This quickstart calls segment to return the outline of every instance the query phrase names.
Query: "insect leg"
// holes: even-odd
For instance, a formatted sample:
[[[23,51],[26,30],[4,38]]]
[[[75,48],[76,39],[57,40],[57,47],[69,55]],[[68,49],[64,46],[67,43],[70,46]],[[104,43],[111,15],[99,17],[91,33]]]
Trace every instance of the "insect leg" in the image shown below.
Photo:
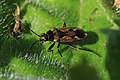
[[[60,45],[60,43],[58,43],[57,48],[58,51],[61,57],[62,57],[62,55],[59,49]]]
[[[52,47],[53,48],[55,44],[55,42],[48,48],[48,52],[52,52],[53,53]]]
[[[62,27],[66,27],[66,23],[64,21],[62,24]]]
[[[83,50],[95,53],[96,55],[100,57],[101,56],[94,51],[90,49],[86,48],[79,48],[69,43],[67,43],[70,47],[75,48],[82,50]]]

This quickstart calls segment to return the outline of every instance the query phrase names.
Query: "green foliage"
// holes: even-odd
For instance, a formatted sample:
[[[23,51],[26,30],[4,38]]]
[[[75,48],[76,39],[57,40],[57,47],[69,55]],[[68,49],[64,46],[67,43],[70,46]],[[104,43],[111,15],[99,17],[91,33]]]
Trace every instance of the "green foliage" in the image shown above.
[[[16,0],[1,0],[0,3],[0,76],[2,80],[10,80],[24,79],[22,80],[30,79],[34,80],[38,79],[42,79],[53,80],[53,79],[58,80],[62,79],[62,80],[66,79],[73,80],[110,80],[108,79],[114,80],[118,80],[120,79],[119,64],[120,60],[119,59],[119,53],[118,55],[120,46],[118,45],[120,36],[119,29],[120,24],[119,23],[119,15],[116,15],[113,10],[112,7],[112,3],[109,7],[105,8],[109,3],[110,5],[109,1],[106,5],[107,0],[103,0],[104,4],[100,0],[94,1],[96,0],[58,0],[31,0],[31,1],[21,12],[20,18],[22,21],[23,26],[24,30],[22,34],[18,35],[19,37],[14,36],[10,34],[9,29],[13,29],[15,23],[13,14],[16,8],[17,7],[13,4],[15,3],[19,3],[17,4],[21,6],[25,0],[21,0],[16,2]],[[69,27],[74,27],[79,28],[84,30],[88,33],[88,37],[85,39],[81,41],[76,43],[71,43],[76,46],[79,47],[90,49],[96,52],[96,54],[92,52],[86,51],[84,50],[74,49],[65,44],[61,44],[60,48],[61,54],[62,52],[63,57],[61,58],[57,50],[56,45],[53,49],[53,54],[47,51],[48,47],[53,43],[51,42],[46,42],[42,44],[40,42],[36,43],[30,50],[31,45],[37,40],[39,39],[38,37],[30,32],[28,28],[29,27],[38,34],[40,34],[44,33],[52,28],[57,27],[57,28],[62,26],[62,21],[66,22],[68,28]]]

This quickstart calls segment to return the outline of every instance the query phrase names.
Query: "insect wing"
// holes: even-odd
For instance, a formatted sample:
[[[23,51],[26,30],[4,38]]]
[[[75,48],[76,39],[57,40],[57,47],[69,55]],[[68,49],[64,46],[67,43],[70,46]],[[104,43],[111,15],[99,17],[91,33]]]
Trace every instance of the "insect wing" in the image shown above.
[[[60,42],[73,42],[78,41],[85,37],[86,35],[84,34],[86,34],[83,30],[75,28],[68,28],[64,27],[62,28],[56,28],[54,31],[54,37],[55,41]]]

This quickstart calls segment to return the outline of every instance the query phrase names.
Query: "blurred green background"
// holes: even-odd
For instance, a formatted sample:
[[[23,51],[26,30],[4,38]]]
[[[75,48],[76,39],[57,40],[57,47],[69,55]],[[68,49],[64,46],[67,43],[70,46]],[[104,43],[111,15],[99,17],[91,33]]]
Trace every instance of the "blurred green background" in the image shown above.
[[[120,47],[119,43],[120,39],[120,33],[119,29],[120,23],[120,12],[119,8],[113,7],[114,1],[112,0],[75,0],[30,0],[29,4],[21,11],[20,19],[22,20],[23,30],[22,34],[11,35],[8,28],[9,26],[12,30],[15,23],[13,14],[16,8],[17,7],[13,4],[16,3],[20,6],[24,3],[25,0],[18,0],[20,1],[12,0],[1,0],[0,3],[0,80],[43,80],[41,79],[50,80],[120,80],[120,57],[119,59],[120,53]],[[53,49],[53,54],[47,51],[48,47],[53,43],[51,42],[46,42],[42,44],[39,42],[34,45],[32,49],[30,49],[31,45],[40,38],[30,32],[29,27],[38,34],[41,34],[46,32],[52,28],[57,27],[55,28],[59,28],[62,26],[62,22],[66,22],[67,27],[73,27],[82,29],[88,33],[88,37],[87,37],[81,41],[76,43],[71,43],[78,47],[82,47],[90,49],[96,52],[96,55],[92,52],[87,51],[83,50],[74,49],[65,44],[61,44],[60,48],[61,54],[62,52],[63,57],[61,58],[57,50],[57,44]]]

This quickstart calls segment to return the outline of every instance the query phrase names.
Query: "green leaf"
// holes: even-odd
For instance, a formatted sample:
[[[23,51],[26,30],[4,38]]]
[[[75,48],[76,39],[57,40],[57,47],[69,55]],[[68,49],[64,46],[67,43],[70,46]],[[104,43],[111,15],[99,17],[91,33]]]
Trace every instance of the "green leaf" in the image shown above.
[[[115,12],[114,12],[116,8],[112,8],[113,3],[109,7],[105,7],[111,3],[111,1],[109,2],[105,2],[108,0],[101,2],[100,0],[94,1],[96,0],[58,0],[31,0],[29,4],[21,11],[20,19],[22,20],[22,24],[24,29],[22,33],[14,36],[9,32],[9,26],[12,31],[15,24],[14,16],[12,15],[15,11],[16,7],[13,3],[17,3],[20,6],[24,3],[24,0],[17,1],[15,0],[9,1],[11,0],[5,1],[7,0],[1,0],[0,5],[0,75],[1,79],[10,80],[10,79],[15,80],[20,79],[24,80],[28,79],[37,80],[35,79],[60,80],[68,79],[71,80],[108,80],[110,79],[115,80],[119,80],[120,78],[119,76],[120,72],[116,70],[118,69],[119,71],[119,64],[118,64],[120,61],[118,57],[119,49],[120,47],[119,47],[117,39],[119,40],[119,26],[120,26],[119,21],[119,15],[115,14]],[[54,27],[59,28],[61,27],[63,22],[66,22],[68,28],[69,27],[73,27],[82,29],[88,33],[88,36],[84,39],[79,42],[72,43],[72,44],[79,48],[76,48],[72,48],[67,45],[68,44],[62,43],[60,47],[60,53],[61,51],[63,57],[60,57],[60,56],[57,50],[57,42],[53,49],[53,53],[46,51],[53,42],[51,42],[47,41],[42,44],[41,42],[36,43],[31,49],[32,44],[36,41],[39,40],[39,37],[30,32],[29,28],[39,35],[46,32]],[[85,48],[93,51],[95,52],[77,49],[80,48]],[[116,50],[114,45],[118,45],[118,49]],[[116,53],[116,55],[113,55],[113,53]],[[116,40],[113,39],[115,38]],[[114,62],[117,61],[119,62]]]

